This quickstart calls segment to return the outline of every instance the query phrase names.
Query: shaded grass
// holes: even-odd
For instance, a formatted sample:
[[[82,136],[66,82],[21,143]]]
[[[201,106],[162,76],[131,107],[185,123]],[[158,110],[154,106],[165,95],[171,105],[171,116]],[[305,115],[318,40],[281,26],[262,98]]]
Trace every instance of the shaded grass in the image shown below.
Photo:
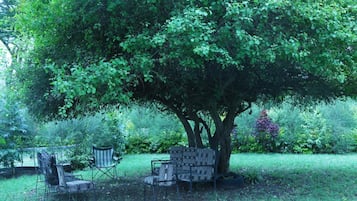
[[[341,155],[319,155],[267,154],[234,154],[231,158],[231,171],[238,173],[245,178],[245,182],[243,186],[230,187],[220,186],[215,194],[211,184],[199,184],[195,186],[193,193],[188,193],[185,184],[180,188],[182,199],[187,201],[200,200],[216,201],[253,200],[271,201],[280,200],[293,200],[302,201],[325,200],[329,201],[344,200],[357,200],[357,154]],[[78,200],[94,200],[98,201],[117,200],[143,200],[143,178],[150,173],[150,161],[153,159],[163,159],[168,158],[168,155],[144,154],[126,156],[118,166],[118,171],[120,178],[118,182],[110,181],[104,178],[96,179],[97,187],[96,191],[82,199],[79,195]],[[18,178],[6,179],[0,179],[0,200],[34,200],[34,186],[36,182],[36,175],[32,176],[22,176]],[[81,174],[84,178],[91,179],[91,170],[77,172],[75,174]],[[170,189],[169,200],[173,200],[176,196],[175,189]],[[64,200],[61,196],[55,196],[52,200]]]
[[[247,186],[242,193],[249,194],[258,195],[255,200],[266,200],[266,197],[270,197],[273,200],[347,200],[357,200],[357,181],[355,176],[357,175],[357,155],[353,154],[347,155],[292,155],[270,154],[266,155],[252,154],[239,154],[232,157],[231,167],[233,171],[237,171],[244,175],[254,172],[264,178],[256,186]],[[254,198],[249,195],[245,195],[248,200]],[[282,189],[275,194],[277,188]]]

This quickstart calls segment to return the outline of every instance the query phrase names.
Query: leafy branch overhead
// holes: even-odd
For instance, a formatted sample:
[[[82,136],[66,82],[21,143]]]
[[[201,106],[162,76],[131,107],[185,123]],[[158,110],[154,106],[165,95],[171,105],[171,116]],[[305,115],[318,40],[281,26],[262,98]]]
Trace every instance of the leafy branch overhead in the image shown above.
[[[184,126],[191,146],[202,146],[202,126],[210,139],[210,146],[222,152],[222,170],[226,172],[230,151],[230,134],[235,116],[248,109],[253,102],[269,99],[280,99],[287,95],[304,98],[327,99],[342,96],[356,96],[357,80],[356,21],[357,9],[356,2],[352,0],[326,1],[227,1],[200,0],[194,1],[176,1],[156,0],[150,1],[130,0],[109,1],[63,0],[33,0],[20,2],[16,10],[16,20],[15,29],[25,38],[29,38],[30,50],[21,67],[15,69],[32,111],[48,114],[58,114],[67,115],[71,112],[80,113],[90,110],[97,110],[109,105],[115,105],[133,100],[153,102],[177,115]],[[213,121],[215,126],[212,131],[208,125],[207,118]],[[37,80],[38,75],[47,81]]]

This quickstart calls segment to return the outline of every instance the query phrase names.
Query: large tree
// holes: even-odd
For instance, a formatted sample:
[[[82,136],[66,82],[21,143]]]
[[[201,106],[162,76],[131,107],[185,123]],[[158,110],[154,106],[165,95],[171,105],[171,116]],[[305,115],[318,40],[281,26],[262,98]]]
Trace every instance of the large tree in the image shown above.
[[[223,0],[219,1],[209,0],[186,1],[182,0],[169,1],[165,0],[119,0],[115,1],[97,0],[25,0],[19,6],[17,12],[16,30],[29,40],[30,50],[26,61],[16,69],[17,78],[21,81],[30,108],[35,112],[66,115],[99,109],[108,105],[115,105],[133,100],[154,103],[161,108],[175,113],[185,128],[190,146],[203,147],[202,134],[207,134],[210,147],[220,152],[220,172],[228,172],[231,149],[231,140],[230,136],[235,117],[247,109],[256,101],[281,98],[287,95],[303,98],[326,99],[342,96],[356,95],[357,82],[356,51],[357,38],[356,33],[356,2],[352,0],[328,1],[282,1],[270,0],[241,1]]]

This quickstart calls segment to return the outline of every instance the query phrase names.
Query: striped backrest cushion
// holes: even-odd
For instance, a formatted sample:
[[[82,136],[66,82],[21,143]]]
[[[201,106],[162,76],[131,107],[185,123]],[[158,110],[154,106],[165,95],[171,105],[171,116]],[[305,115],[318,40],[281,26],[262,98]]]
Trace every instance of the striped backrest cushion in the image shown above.
[[[95,166],[99,168],[105,167],[109,167],[113,165],[113,157],[114,151],[112,147],[106,148],[101,148],[93,147],[93,153],[95,162]]]

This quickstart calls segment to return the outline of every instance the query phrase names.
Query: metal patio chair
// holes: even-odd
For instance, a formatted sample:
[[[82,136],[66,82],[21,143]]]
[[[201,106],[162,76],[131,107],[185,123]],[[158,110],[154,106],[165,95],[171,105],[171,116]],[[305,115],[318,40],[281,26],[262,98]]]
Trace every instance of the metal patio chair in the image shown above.
[[[64,165],[56,165],[57,170],[58,174],[58,182],[59,182],[57,191],[59,192],[57,193],[66,193],[68,194],[68,198],[70,201],[71,196],[74,195],[78,195],[78,193],[80,193],[94,189],[94,185],[92,181],[89,181],[76,178],[76,179],[69,181],[66,180],[65,172],[63,166]]]
[[[57,193],[58,191],[59,180],[58,176],[58,172],[56,166],[56,158],[54,154],[49,154],[47,151],[37,152],[38,168],[38,172],[36,184],[36,192],[40,191],[39,190],[39,184],[40,182],[44,184],[44,198],[46,199],[50,193]],[[68,172],[64,172],[64,176],[66,181],[72,181],[76,179],[74,175]]]
[[[176,178],[174,170],[174,165],[169,162],[162,162],[160,166],[158,175],[153,175],[145,177],[144,180],[145,185],[144,188],[144,200],[146,200],[146,186],[150,186],[152,191],[152,199],[150,200],[158,200],[158,196],[160,188],[166,188],[165,195],[166,198],[167,196],[167,188],[171,187],[175,185],[176,185],[176,189],[177,191],[178,197],[180,197],[179,193],[179,189],[177,185],[176,184]]]
[[[183,182],[188,182],[190,187],[190,192],[192,192],[192,183],[201,182],[213,182],[214,186],[214,190],[216,191],[216,183],[218,178],[217,173],[217,156],[216,152],[212,149],[205,148],[207,149],[196,149],[194,153],[192,151],[184,152],[184,156],[183,160],[184,162],[183,169],[186,170],[182,173],[178,173],[177,180]]]

